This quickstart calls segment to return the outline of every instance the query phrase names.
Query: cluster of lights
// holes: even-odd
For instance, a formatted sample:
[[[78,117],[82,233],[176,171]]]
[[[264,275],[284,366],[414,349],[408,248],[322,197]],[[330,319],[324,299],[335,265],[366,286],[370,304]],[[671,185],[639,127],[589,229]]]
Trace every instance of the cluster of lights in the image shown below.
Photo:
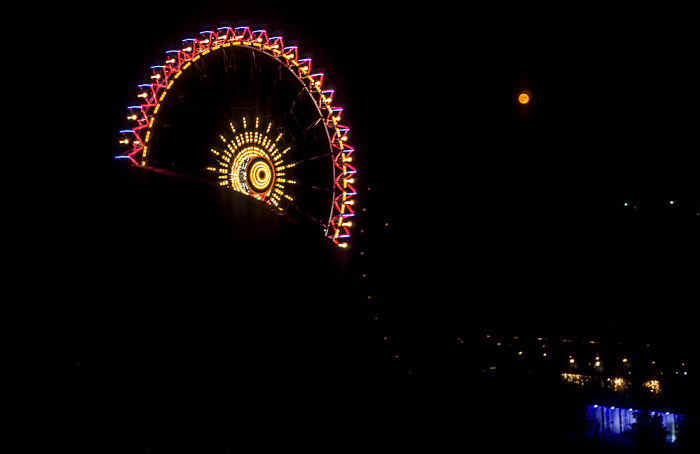
[[[563,357],[557,354],[553,355],[557,361],[566,361],[568,371],[561,374],[562,380],[573,383],[584,382],[593,379],[600,380],[606,386],[619,390],[630,385],[630,381],[622,377],[601,378],[600,376],[572,373],[572,371],[578,369],[580,365],[585,364],[599,375],[605,368],[625,371],[628,375],[632,375],[631,369],[633,360],[626,356],[621,357],[613,361],[604,362],[597,351],[594,356],[583,358],[570,354]],[[547,361],[551,361],[551,355],[547,355],[548,338],[537,337],[534,349],[527,352],[522,349],[514,350],[521,360],[527,358],[543,358]],[[676,376],[689,377],[686,362],[681,362],[675,372]],[[499,337],[486,334],[486,339],[491,339],[495,346],[505,345]],[[649,380],[645,386],[650,390],[660,389],[656,380]],[[653,366],[657,364],[656,359],[646,361],[637,361],[636,365],[641,363]],[[600,341],[586,341],[581,344],[600,344]],[[572,340],[562,339],[561,343],[572,343]],[[458,337],[457,341],[464,344],[464,338]],[[660,370],[659,374],[663,376],[665,372]],[[521,340],[516,335],[513,340]],[[513,346],[510,342],[507,346]],[[646,344],[647,349],[650,344]]]
[[[591,380],[592,377],[587,375],[568,373],[562,373],[561,376],[562,381],[580,387],[582,387]]]
[[[119,142],[128,149],[116,158],[131,160],[134,165],[146,166],[148,162],[148,147],[151,129],[159,109],[169,90],[182,73],[204,56],[214,51],[234,46],[243,46],[272,56],[289,68],[304,85],[309,94],[313,97],[325,123],[331,143],[331,152],[333,159],[333,195],[328,222],[324,224],[326,236],[340,247],[347,247],[347,240],[350,236],[351,218],[355,215],[353,198],[357,193],[354,187],[356,168],[352,165],[354,148],[348,144],[349,128],[340,124],[343,108],[332,105],[334,90],[323,88],[323,73],[314,73],[311,69],[311,59],[299,59],[297,46],[285,47],[281,36],[269,37],[265,29],[252,31],[247,27],[221,27],[215,30],[200,32],[201,38],[190,38],[183,40],[181,48],[167,51],[164,64],[151,67],[150,83],[138,85],[140,104],[127,107],[129,111],[127,119],[134,122],[134,127],[120,131],[121,137]],[[270,181],[280,182],[274,173],[275,164],[274,159],[256,163],[262,173],[254,174],[247,187],[249,194],[262,194],[255,190],[267,186]],[[279,204],[280,197],[290,198],[281,193],[277,193],[273,183],[272,194],[265,195],[272,202],[275,198]],[[246,192],[245,188],[241,185],[242,192]]]
[[[615,392],[623,392],[631,385],[631,381],[621,377],[614,377],[603,379],[589,375],[574,373],[561,373],[561,380],[566,383],[578,387],[583,387],[589,383],[596,383],[601,387],[606,387]]]
[[[647,391],[653,394],[660,394],[661,390],[661,388],[659,380],[652,379],[654,380],[649,380],[645,381],[642,385]]]
[[[260,117],[255,118],[254,126],[247,121],[246,117],[242,117],[238,131],[234,122],[229,123],[232,136],[219,135],[223,146],[219,149],[214,148],[210,149],[218,165],[206,169],[217,174],[220,186],[227,187],[273,206],[280,211],[284,209],[281,203],[282,199],[292,202],[295,198],[287,193],[287,186],[297,184],[295,180],[287,178],[286,170],[293,168],[295,164],[285,162],[285,156],[292,146],[281,148],[279,143],[285,133],[275,131],[274,137],[270,135],[274,124],[270,121],[262,131]]]

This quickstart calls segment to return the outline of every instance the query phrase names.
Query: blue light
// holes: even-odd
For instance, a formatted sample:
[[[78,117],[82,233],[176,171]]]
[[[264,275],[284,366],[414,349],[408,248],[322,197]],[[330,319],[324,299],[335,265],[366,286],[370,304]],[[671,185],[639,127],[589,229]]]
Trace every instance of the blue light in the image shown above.
[[[114,157],[116,159],[129,159],[129,156],[127,155],[119,155]]]
[[[625,414],[622,408],[617,408],[618,412],[614,413],[615,407],[595,404],[589,406],[587,420],[591,428],[588,432],[589,436],[597,432],[601,433],[605,432],[614,434],[623,435],[626,428],[634,423],[635,419],[638,419],[639,411],[629,408]],[[677,426],[678,422],[684,416],[668,411],[649,411],[650,416],[663,416],[662,421],[663,426],[667,429],[667,434],[666,441],[672,443],[676,441]]]

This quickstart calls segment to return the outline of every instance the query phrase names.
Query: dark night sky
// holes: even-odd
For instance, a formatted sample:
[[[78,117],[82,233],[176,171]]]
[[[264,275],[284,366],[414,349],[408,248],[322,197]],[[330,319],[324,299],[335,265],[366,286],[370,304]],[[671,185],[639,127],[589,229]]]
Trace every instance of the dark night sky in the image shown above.
[[[72,301],[54,312],[69,342],[57,352],[66,364],[81,363],[93,368],[78,380],[92,385],[108,374],[113,403],[149,395],[145,389],[156,388],[152,411],[160,415],[175,394],[194,401],[185,384],[196,383],[210,399],[218,399],[234,374],[252,389],[283,371],[315,370],[317,380],[330,388],[352,363],[355,384],[390,372],[376,338],[386,332],[402,341],[401,350],[437,348],[450,336],[489,331],[521,334],[689,342],[698,261],[697,90],[689,16],[681,11],[564,9],[550,10],[464,7],[455,3],[432,2],[427,6],[378,9],[373,2],[354,2],[329,10],[314,2],[249,2],[201,2],[168,8],[127,1],[99,10],[89,23],[55,22],[56,35],[90,42],[77,58],[58,53],[48,58],[68,69],[51,80],[57,87],[49,95],[62,118],[80,118],[79,162],[71,165],[47,202],[52,219],[58,219],[46,266],[72,256],[80,265],[59,271],[55,286]],[[264,28],[297,43],[336,90],[360,165],[360,206],[368,209],[357,221],[364,231],[346,254],[336,254],[322,239],[206,188],[128,169],[112,159],[127,106],[135,102],[136,86],[179,40],[208,27],[228,24]],[[533,93],[527,110],[514,101],[522,88]],[[232,357],[259,373],[239,374],[228,360]],[[319,383],[299,378],[287,381],[311,392]],[[377,329],[368,320],[378,314],[384,323]],[[318,367],[319,358],[326,358],[332,366]],[[139,373],[155,377],[140,383]],[[223,250],[214,240],[226,238]]]
[[[698,200],[692,137],[697,113],[689,107],[693,91],[689,38],[682,12],[649,10],[582,10],[571,7],[552,12],[524,7],[459,9],[443,6],[378,11],[362,3],[329,10],[310,2],[303,12],[283,1],[269,6],[263,3],[163,8],[125,3],[107,13],[119,19],[103,25],[99,52],[81,58],[85,70],[102,76],[74,81],[81,91],[89,88],[104,92],[87,133],[106,162],[114,152],[111,131],[123,127],[122,106],[132,103],[134,84],[142,81],[148,67],[187,34],[226,22],[266,28],[298,43],[336,89],[362,159],[367,232],[382,238],[379,250],[366,252],[368,265],[407,274],[426,299],[453,300],[457,293],[478,294],[486,284],[496,299],[516,308],[513,323],[551,319],[552,312],[604,324],[622,316],[615,309],[628,304],[594,303],[590,300],[635,299],[650,292],[660,298],[668,290],[680,293],[691,273],[687,272]],[[381,276],[370,285],[403,301],[416,291],[404,285],[386,285],[394,276]],[[478,298],[465,298],[459,304],[447,303],[472,320],[471,313],[492,305]],[[518,89],[530,89],[534,98],[527,111],[516,106]],[[623,202],[639,205],[638,218],[624,211]],[[542,300],[536,308],[524,300]],[[369,254],[380,255],[375,265]],[[89,177],[103,180],[98,171]]]

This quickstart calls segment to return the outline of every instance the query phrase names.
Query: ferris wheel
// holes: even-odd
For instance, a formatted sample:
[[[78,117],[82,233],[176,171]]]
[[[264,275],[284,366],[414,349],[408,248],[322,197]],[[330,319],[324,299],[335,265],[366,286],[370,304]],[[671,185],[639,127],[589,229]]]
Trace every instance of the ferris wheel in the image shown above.
[[[281,36],[269,37],[265,30],[252,31],[247,27],[221,27],[214,30],[200,32],[198,37],[185,39],[179,48],[167,51],[163,63],[151,67],[150,82],[138,85],[138,103],[127,107],[130,127],[120,131],[120,145],[124,150],[115,157],[145,168],[194,178],[248,196],[273,211],[296,221],[311,221],[324,235],[341,248],[347,248],[355,210],[355,177],[357,170],[353,163],[354,148],[348,143],[349,128],[340,123],[343,109],[333,103],[334,89],[324,88],[324,73],[313,71],[311,58],[300,58],[297,46],[285,46]]]

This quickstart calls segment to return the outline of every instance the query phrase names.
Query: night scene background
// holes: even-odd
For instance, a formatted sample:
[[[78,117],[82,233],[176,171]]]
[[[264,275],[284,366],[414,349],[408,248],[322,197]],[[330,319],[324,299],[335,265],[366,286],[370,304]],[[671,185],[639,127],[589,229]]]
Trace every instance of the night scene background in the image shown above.
[[[66,140],[61,146],[77,156],[47,196],[48,215],[54,221],[44,253],[51,289],[65,299],[46,310],[58,333],[48,349],[57,360],[70,422],[66,440],[75,452],[232,452],[251,442],[261,450],[298,446],[330,452],[351,448],[440,452],[448,445],[466,451],[482,446],[497,452],[526,447],[573,452],[621,452],[635,447],[626,441],[592,438],[585,410],[591,405],[623,405],[698,417],[693,391],[697,373],[698,229],[700,218],[697,157],[697,51],[689,12],[653,5],[609,9],[569,5],[546,10],[525,4],[482,6],[453,3],[200,2],[172,3],[126,1],[57,15],[50,28],[65,43],[81,43],[81,53],[48,52],[47,60],[66,69],[51,78],[50,103],[76,134],[65,135],[64,126],[53,126]],[[127,111],[154,66],[185,37],[221,25],[259,27],[298,45],[335,90],[358,162],[358,214],[350,249],[338,250],[320,234],[302,229],[242,198],[202,185],[139,169],[114,158]],[[625,359],[631,392],[572,386],[563,373],[606,380]],[[661,380],[661,396],[639,391],[652,377]],[[532,95],[527,106],[516,102],[522,90]]]

